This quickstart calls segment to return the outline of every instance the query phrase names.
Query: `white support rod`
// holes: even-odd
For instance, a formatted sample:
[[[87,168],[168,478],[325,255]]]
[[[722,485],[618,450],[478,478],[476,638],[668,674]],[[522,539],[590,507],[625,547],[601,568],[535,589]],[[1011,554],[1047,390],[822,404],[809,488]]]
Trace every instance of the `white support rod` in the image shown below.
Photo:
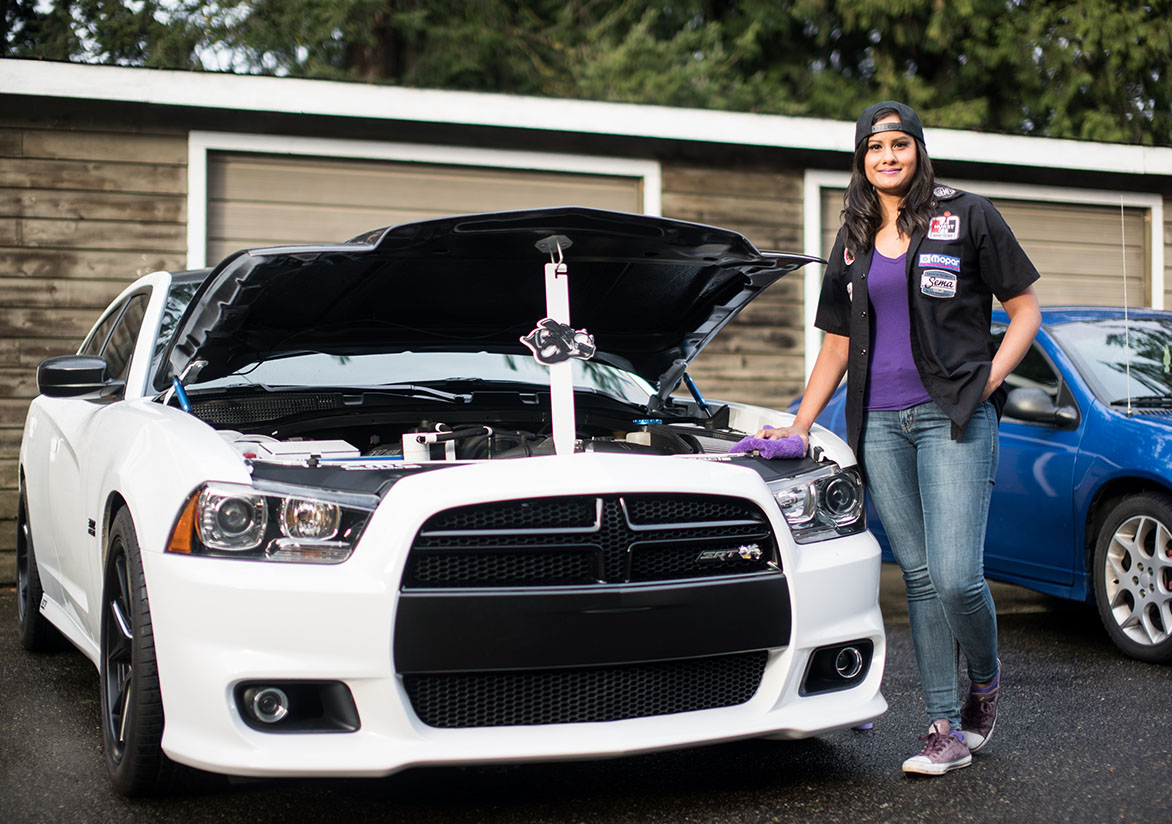
[[[576,437],[576,418],[573,385],[572,360],[566,360],[549,366],[550,376],[552,424],[555,454],[573,455]],[[545,263],[545,284],[547,303],[547,316],[557,322],[569,326],[571,322],[570,315],[568,287],[568,273],[566,263]]]

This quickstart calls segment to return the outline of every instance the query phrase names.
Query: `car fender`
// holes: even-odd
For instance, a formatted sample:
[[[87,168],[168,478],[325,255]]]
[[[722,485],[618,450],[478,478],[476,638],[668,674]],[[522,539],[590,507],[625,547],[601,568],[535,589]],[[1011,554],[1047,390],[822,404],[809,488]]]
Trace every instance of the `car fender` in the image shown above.
[[[1127,481],[1161,489],[1172,495],[1172,428],[1163,416],[1126,416],[1107,409],[1097,402],[1088,406],[1086,432],[1075,471],[1075,527],[1081,548],[1095,537],[1086,535],[1086,525],[1093,514],[1091,510],[1105,488],[1119,481]],[[1078,562],[1085,562],[1085,553],[1079,553]],[[1084,577],[1090,571],[1083,568]]]
[[[790,412],[782,412],[763,407],[740,403],[731,402],[727,404],[730,410],[730,427],[752,434],[768,425],[777,428],[789,426],[796,416]],[[844,468],[856,465],[856,457],[845,441],[829,429],[816,422],[810,429],[810,449],[820,447],[823,451],[824,456]]]
[[[111,511],[110,501],[116,496],[121,497],[130,508],[141,549],[146,552],[162,552],[180,508],[195,488],[205,481],[214,480],[247,484],[251,477],[241,454],[207,423],[174,407],[145,401],[127,405],[118,411],[117,418],[107,422],[104,442],[95,446],[90,460],[95,469],[93,504],[102,507],[103,526],[107,529],[115,513]]]
[[[241,456],[209,425],[181,410],[145,400],[110,407],[94,427],[95,436],[88,439],[87,476],[82,479],[86,512],[77,513],[77,530],[84,544],[71,550],[78,553],[73,562],[82,566],[88,591],[100,602],[105,555],[112,523],[122,503],[129,509],[142,552],[162,552],[180,508],[197,486],[210,479],[248,484],[250,478]],[[101,611],[90,607],[82,618],[84,633],[97,644]],[[81,533],[84,520],[94,522],[93,533]]]

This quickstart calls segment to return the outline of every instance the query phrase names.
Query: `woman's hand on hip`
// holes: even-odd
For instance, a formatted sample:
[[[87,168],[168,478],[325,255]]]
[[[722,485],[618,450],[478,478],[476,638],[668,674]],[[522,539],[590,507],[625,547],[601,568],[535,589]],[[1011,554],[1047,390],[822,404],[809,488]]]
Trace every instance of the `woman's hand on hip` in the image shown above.
[[[1001,384],[1002,381],[995,379],[991,374],[984,389],[981,396],[981,402],[988,400]]]

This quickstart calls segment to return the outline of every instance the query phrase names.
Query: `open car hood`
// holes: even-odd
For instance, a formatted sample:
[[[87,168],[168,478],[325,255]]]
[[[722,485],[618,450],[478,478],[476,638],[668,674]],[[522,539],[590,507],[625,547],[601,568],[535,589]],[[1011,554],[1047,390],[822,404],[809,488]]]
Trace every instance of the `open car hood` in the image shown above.
[[[662,218],[574,207],[448,217],[375,230],[342,244],[272,247],[237,253],[218,265],[200,288],[179,323],[155,384],[161,390],[193,360],[205,360],[199,380],[219,378],[261,361],[309,351],[337,355],[443,351],[531,354],[520,341],[547,315],[543,265],[552,259],[537,243],[559,235],[569,278],[571,325],[595,336],[594,359],[638,374],[653,385],[680,359],[688,363],[729,320],[779,277],[817,258],[802,255],[759,252],[743,235],[727,230]]]

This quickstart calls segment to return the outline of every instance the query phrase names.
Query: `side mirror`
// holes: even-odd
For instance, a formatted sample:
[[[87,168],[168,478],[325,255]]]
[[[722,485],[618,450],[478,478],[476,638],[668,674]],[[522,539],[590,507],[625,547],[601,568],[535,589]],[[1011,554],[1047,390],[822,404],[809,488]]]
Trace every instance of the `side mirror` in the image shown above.
[[[109,387],[115,383],[107,378],[107,364],[104,358],[95,356],[75,355],[65,355],[47,359],[39,364],[37,371],[37,381],[38,391],[43,395],[50,397],[74,397],[104,392]]]
[[[1072,406],[1058,406],[1053,398],[1041,389],[1036,387],[1020,387],[1010,391],[1002,415],[1025,421],[1055,425],[1061,428],[1074,428],[1078,423],[1079,417],[1077,409]]]

